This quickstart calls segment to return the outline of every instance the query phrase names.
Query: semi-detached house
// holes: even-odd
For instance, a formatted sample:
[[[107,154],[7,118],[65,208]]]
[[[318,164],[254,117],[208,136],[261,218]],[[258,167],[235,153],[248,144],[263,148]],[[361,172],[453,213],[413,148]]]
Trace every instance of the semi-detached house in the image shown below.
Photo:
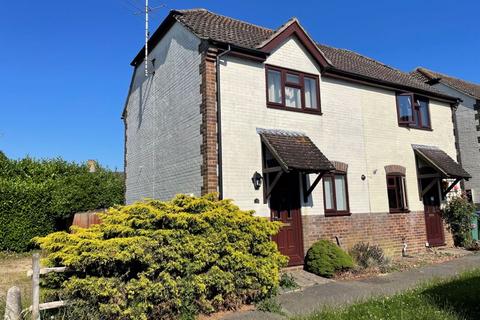
[[[254,209],[257,215],[284,222],[284,226],[275,239],[282,253],[290,256],[290,265],[302,264],[305,251],[318,239],[330,239],[347,248],[360,241],[381,244],[390,254],[399,254],[405,243],[410,251],[421,251],[427,246],[441,246],[451,242],[439,214],[439,207],[448,192],[469,175],[453,158],[456,154],[452,115],[458,99],[441,92],[408,74],[356,53],[316,43],[294,18],[278,29],[272,30],[199,9],[171,11],[150,39],[147,60],[142,48],[132,62],[134,70],[123,116],[125,124],[125,151],[126,197],[128,203],[145,198],[169,199],[177,193],[200,194],[217,192],[221,198],[231,198],[243,209]],[[150,71],[147,77],[144,72],[145,59]]]

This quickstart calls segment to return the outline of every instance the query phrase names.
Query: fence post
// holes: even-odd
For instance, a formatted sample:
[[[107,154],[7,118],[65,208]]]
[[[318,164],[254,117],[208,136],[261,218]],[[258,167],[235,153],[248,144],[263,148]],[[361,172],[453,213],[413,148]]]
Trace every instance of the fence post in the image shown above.
[[[40,291],[39,285],[40,279],[40,258],[39,253],[34,253],[32,259],[32,269],[33,273],[32,276],[32,320],[40,320],[39,303],[39,289]]]
[[[8,289],[6,300],[6,306],[5,311],[4,320],[21,320],[21,292],[19,288],[15,286],[12,287]]]

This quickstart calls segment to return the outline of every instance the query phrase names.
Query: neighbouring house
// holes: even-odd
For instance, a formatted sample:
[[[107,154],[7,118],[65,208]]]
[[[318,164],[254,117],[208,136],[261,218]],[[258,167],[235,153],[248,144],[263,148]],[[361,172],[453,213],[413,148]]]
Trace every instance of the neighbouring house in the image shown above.
[[[464,182],[464,189],[479,209],[480,207],[480,85],[446,75],[420,67],[410,73],[420,80],[432,86],[436,89],[449,95],[459,97],[461,100],[454,114],[455,118],[455,128],[457,143],[457,159],[461,164],[473,177],[469,180]]]
[[[438,246],[453,243],[441,220],[439,208],[446,194],[461,180],[471,176],[453,159],[456,155],[452,110],[459,104],[456,97],[441,92],[406,73],[351,51],[315,43],[296,19],[292,19],[275,31],[199,9],[189,10],[172,10],[149,40],[148,77],[144,71],[145,56],[143,48],[131,63],[134,70],[123,116],[125,124],[125,163],[127,204],[143,198],[167,199],[179,193],[200,195],[216,191],[223,198],[231,198],[243,209],[254,209],[257,215],[284,222],[284,226],[275,239],[281,252],[290,257],[290,265],[302,264],[305,251],[318,239],[330,239],[347,248],[360,241],[380,244],[390,254],[399,254],[406,243],[411,253],[425,250],[425,246]]]

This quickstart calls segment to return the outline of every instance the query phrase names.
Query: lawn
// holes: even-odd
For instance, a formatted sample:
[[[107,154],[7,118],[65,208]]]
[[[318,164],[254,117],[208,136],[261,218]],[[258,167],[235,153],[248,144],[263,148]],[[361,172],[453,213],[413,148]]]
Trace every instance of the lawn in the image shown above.
[[[407,292],[390,297],[377,298],[368,300],[364,302],[351,305],[347,307],[338,309],[326,309],[312,315],[306,317],[294,318],[298,320],[345,320],[356,319],[373,320],[377,319],[400,320],[432,319],[439,320],[467,320],[480,319],[480,269],[466,272],[455,278],[445,281],[436,281]]]
[[[27,272],[31,267],[32,253],[19,254],[9,253],[4,253],[0,252],[0,318],[3,318],[5,307],[5,300],[8,289],[13,286],[18,286],[21,290],[22,300],[22,304],[25,309],[30,304],[31,298],[31,280],[27,276]]]

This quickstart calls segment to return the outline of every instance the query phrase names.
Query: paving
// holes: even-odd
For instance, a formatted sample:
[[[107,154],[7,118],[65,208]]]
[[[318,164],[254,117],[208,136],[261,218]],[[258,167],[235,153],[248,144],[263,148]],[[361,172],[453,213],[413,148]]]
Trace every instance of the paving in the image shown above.
[[[391,295],[415,287],[421,283],[436,279],[449,278],[467,270],[480,267],[480,254],[466,256],[447,262],[401,272],[397,272],[386,275],[361,280],[349,281],[326,281],[320,284],[309,285],[298,291],[288,292],[280,294],[277,298],[286,316],[264,312],[256,311],[248,311],[229,314],[222,318],[228,320],[270,320],[285,319],[289,316],[308,314],[325,306],[334,306],[347,305],[366,298],[383,295]]]

